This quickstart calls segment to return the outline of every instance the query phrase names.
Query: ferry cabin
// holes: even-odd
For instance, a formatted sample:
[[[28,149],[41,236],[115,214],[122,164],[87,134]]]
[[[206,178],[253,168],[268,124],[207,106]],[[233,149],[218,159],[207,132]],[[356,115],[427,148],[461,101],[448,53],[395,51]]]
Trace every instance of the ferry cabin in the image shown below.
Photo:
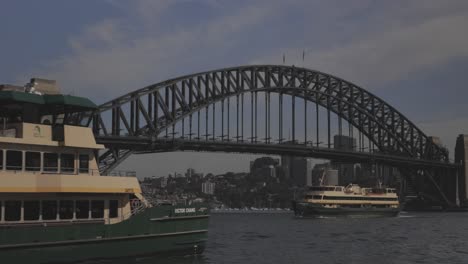
[[[380,208],[398,208],[399,204],[398,197],[395,188],[362,188],[357,185],[351,184],[348,186],[319,186],[311,187],[304,197],[304,202],[316,204],[328,208],[363,208],[367,207]]]
[[[23,87],[0,87],[0,226],[5,225],[10,226],[14,225],[54,223],[66,222],[103,221],[107,224],[118,223],[130,217],[132,208],[131,199],[141,196],[141,189],[134,173],[123,173],[110,176],[100,176],[95,154],[104,147],[96,143],[91,129],[79,123],[80,117],[93,111],[97,106],[85,98],[59,94],[52,89],[41,95],[22,91]],[[33,79],[32,83],[42,81]]]

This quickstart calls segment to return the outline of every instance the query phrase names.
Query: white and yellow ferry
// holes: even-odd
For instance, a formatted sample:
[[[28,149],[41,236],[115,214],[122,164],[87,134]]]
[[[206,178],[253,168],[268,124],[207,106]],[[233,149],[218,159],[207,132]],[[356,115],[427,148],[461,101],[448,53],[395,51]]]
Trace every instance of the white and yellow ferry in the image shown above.
[[[350,184],[347,186],[320,186],[310,187],[301,200],[293,201],[293,208],[296,216],[303,217],[338,216],[397,216],[400,210],[399,200],[397,194],[396,189],[392,188],[363,188],[356,184]]]

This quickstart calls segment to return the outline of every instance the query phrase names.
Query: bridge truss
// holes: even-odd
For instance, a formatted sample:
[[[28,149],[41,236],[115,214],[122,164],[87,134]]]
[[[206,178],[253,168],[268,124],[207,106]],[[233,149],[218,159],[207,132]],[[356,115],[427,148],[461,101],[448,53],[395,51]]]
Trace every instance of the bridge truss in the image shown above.
[[[181,77],[154,84],[132,92],[101,105],[98,112],[87,121],[92,126],[97,140],[108,148],[100,157],[100,170],[105,174],[112,170],[130,155],[135,154],[181,150],[239,152],[305,156],[351,162],[372,161],[396,166],[413,175],[424,175],[446,203],[453,203],[453,199],[443,187],[453,185],[453,180],[449,183],[438,171],[445,175],[456,167],[449,162],[447,150],[437,144],[402,114],[383,100],[355,84],[322,72],[292,66],[254,65],[215,70]],[[342,147],[333,135],[345,135],[354,139],[351,148]]]

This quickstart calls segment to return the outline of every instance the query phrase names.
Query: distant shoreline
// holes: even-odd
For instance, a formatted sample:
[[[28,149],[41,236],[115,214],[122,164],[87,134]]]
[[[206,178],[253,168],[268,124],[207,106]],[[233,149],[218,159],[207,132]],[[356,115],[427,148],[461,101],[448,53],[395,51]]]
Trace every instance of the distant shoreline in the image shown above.
[[[247,213],[257,213],[261,214],[266,213],[292,213],[293,211],[289,209],[279,209],[271,208],[251,209],[247,209],[229,208],[225,208],[221,209],[211,209],[210,213],[213,214],[232,213],[236,214]]]

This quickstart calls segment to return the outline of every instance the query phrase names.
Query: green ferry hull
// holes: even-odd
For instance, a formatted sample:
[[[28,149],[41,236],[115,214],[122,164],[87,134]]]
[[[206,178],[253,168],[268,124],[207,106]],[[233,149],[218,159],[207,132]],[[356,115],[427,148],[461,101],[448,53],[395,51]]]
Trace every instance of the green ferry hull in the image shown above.
[[[161,206],[147,209],[143,212],[133,216],[129,219],[117,224],[107,225],[100,223],[85,223],[52,226],[16,227],[9,228],[4,226],[0,230],[0,258],[3,263],[70,263],[93,259],[105,259],[147,255],[168,254],[197,254],[203,251],[207,237],[208,221],[208,212],[197,206],[195,213],[174,215],[174,210],[178,207],[172,206]],[[187,206],[192,208],[196,206]]]
[[[377,208],[373,207],[365,208],[348,208],[344,207],[332,208],[327,208],[317,204],[305,203],[296,203],[294,207],[295,216],[300,217],[394,217],[398,215],[401,209],[397,208]]]

